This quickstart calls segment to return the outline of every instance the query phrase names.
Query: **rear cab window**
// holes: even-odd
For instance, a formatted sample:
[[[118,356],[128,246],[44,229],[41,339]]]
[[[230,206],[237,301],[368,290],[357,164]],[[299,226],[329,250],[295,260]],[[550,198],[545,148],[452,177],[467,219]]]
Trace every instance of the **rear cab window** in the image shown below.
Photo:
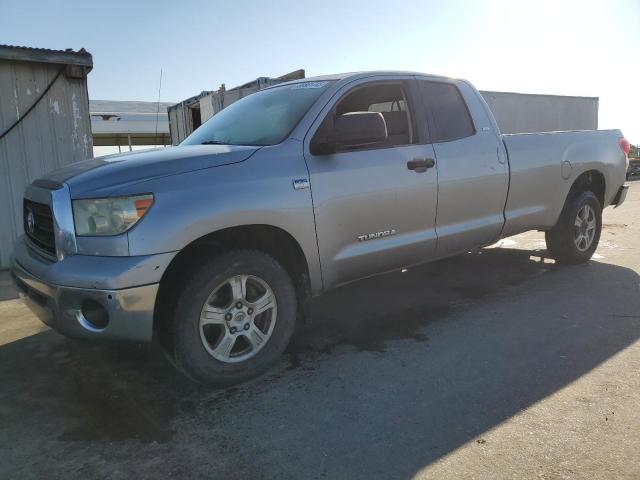
[[[461,94],[455,85],[448,83],[419,80],[420,89],[431,127],[431,134],[433,143],[454,141],[474,135],[476,131],[467,106]]]

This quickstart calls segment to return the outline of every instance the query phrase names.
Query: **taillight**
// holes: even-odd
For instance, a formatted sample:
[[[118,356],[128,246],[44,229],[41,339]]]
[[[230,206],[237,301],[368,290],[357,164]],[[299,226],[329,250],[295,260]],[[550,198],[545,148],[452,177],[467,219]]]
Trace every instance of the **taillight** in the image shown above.
[[[623,137],[619,139],[619,146],[626,156],[629,154],[631,146],[630,145],[629,141],[628,141]]]

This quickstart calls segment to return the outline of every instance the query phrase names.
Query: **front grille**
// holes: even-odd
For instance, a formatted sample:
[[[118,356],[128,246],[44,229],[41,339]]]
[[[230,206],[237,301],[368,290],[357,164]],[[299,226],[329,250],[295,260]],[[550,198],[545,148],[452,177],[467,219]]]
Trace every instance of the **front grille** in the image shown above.
[[[24,231],[29,240],[37,247],[52,255],[56,254],[54,230],[53,218],[51,209],[49,205],[34,202],[24,198]],[[32,221],[29,220],[30,214],[32,214]]]

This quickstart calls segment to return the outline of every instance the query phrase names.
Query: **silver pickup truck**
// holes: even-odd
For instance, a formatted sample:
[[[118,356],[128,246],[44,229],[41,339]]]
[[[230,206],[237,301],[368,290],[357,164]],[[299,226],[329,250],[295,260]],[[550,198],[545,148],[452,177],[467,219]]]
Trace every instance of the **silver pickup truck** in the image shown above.
[[[70,337],[141,340],[158,339],[176,366],[196,381],[218,384],[234,383],[254,376],[268,368],[285,349],[298,319],[307,312],[310,298],[347,282],[461,253],[528,230],[545,230],[548,250],[558,263],[575,264],[589,260],[600,238],[602,208],[624,202],[628,144],[619,130],[502,135],[482,95],[467,81],[413,73],[371,72],[311,78],[271,87],[237,101],[210,119],[177,147],[104,157],[73,164],[27,186],[24,199],[24,234],[15,245],[13,272],[27,302],[45,323]]]

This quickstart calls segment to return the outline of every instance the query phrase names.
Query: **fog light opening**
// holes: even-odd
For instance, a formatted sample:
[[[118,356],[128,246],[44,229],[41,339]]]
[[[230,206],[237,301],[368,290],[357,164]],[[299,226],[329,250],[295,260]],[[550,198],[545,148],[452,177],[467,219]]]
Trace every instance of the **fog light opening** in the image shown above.
[[[109,323],[109,315],[106,309],[97,301],[90,299],[84,299],[81,304],[81,308],[78,314],[78,321],[83,327],[91,331],[99,332],[105,329]]]

